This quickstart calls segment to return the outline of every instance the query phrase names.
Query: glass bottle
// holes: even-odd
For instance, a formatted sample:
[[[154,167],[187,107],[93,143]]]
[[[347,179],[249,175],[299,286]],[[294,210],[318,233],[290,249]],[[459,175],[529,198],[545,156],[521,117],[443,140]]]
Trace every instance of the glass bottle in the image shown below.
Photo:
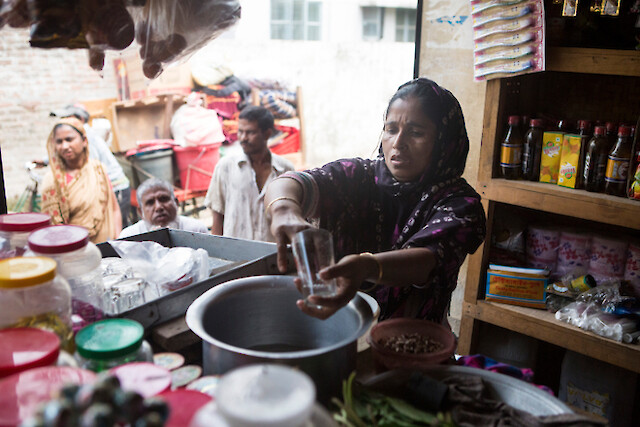
[[[522,158],[522,174],[524,179],[532,181],[538,181],[540,172],[540,164],[542,148],[544,128],[544,122],[540,119],[533,119],[529,121],[530,126],[525,135]]]
[[[508,128],[507,133],[501,145],[501,152],[500,165],[501,175],[507,179],[516,179],[520,178],[522,171],[521,167],[522,161],[523,139],[519,125],[520,121],[520,117],[516,115],[511,115],[508,120]]]
[[[605,135],[605,126],[596,126],[594,130],[594,135],[586,145],[584,167],[582,176],[585,190],[592,192],[602,192],[604,189],[605,177],[605,173],[608,157],[608,141]]]
[[[631,159],[632,151],[632,144],[630,136],[631,132],[631,127],[623,125],[619,127],[618,134],[618,138],[614,146],[609,153],[608,158],[605,176],[605,186],[604,190],[606,194],[624,197],[626,196],[626,187],[629,164]]]
[[[576,184],[575,188],[584,188],[584,179],[583,181],[586,150],[588,144],[592,136],[592,132],[591,129],[592,125],[590,121],[586,120],[578,120],[578,133],[581,137],[580,154],[578,168],[578,173],[576,179]]]
[[[616,123],[612,122],[606,122],[605,127],[606,125],[606,130],[605,135],[608,141],[608,150],[610,151],[613,147],[616,142],[617,138],[617,127]]]

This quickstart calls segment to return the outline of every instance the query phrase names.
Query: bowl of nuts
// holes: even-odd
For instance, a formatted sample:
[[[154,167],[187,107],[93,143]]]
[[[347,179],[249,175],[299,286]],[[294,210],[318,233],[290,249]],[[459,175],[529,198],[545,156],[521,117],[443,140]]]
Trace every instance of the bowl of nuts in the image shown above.
[[[377,372],[395,369],[414,369],[418,370],[438,364],[443,364],[453,356],[456,346],[456,338],[450,329],[440,324],[425,320],[406,318],[394,318],[380,322],[372,328],[369,338],[369,343],[372,349],[374,367]]]

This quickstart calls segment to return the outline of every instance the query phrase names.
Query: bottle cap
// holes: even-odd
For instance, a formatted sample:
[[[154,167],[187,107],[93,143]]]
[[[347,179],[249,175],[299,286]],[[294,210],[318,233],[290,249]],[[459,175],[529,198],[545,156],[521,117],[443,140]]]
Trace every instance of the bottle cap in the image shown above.
[[[110,372],[118,377],[121,383],[122,389],[126,391],[135,391],[145,398],[147,398],[169,390],[171,385],[171,373],[166,369],[149,362],[133,362],[121,365],[111,369]]]
[[[544,127],[544,120],[542,119],[531,119],[530,122],[530,126],[533,127]]]
[[[606,122],[605,127],[606,125],[606,131],[609,132],[615,132],[616,128],[616,124],[612,122]]]
[[[49,215],[41,213],[12,213],[10,214],[6,214],[0,215],[0,231],[13,232],[30,232],[39,228],[50,224],[50,219]]]
[[[594,131],[594,135],[600,136],[604,136],[605,132],[605,126],[595,126]]]
[[[303,425],[310,415],[312,411],[316,393],[315,386],[310,377],[303,372],[287,366],[272,364],[255,364],[238,368],[225,374],[218,385],[216,400],[221,414],[233,425],[237,424],[249,427],[280,426],[294,426]]]
[[[11,328],[0,330],[0,341],[2,344],[0,347],[0,378],[19,372],[38,367],[48,366],[55,364],[58,358],[60,346],[60,340],[56,334],[52,332],[35,328],[21,327],[23,328]]]
[[[27,370],[0,380],[0,426],[12,426],[19,425],[28,418],[36,413],[39,407],[51,400],[52,396],[56,396],[65,385],[76,384],[80,385],[93,383],[96,378],[96,374],[90,371],[77,368],[58,366],[46,366]]]
[[[28,238],[28,246],[32,251],[43,254],[57,254],[69,252],[83,248],[89,243],[89,232],[83,227],[71,225],[53,225],[38,229],[30,234]]]
[[[166,422],[166,427],[190,426],[193,418],[198,410],[214,399],[210,396],[195,390],[178,389],[176,390],[168,391],[161,393],[158,397],[165,401],[169,407],[169,417]]]
[[[144,327],[138,322],[130,319],[118,318],[102,320],[89,325],[80,330],[75,337],[75,341],[78,353],[84,358],[98,360],[107,360],[123,356],[138,350],[142,344],[144,333]]]
[[[588,120],[579,120],[578,123],[578,128],[581,129],[587,130],[587,131],[591,129],[591,122]]]
[[[621,137],[627,137],[631,135],[631,127],[623,125],[621,125],[618,129],[618,136]]]
[[[513,116],[509,116],[508,120],[508,124],[511,125],[518,125],[520,122],[520,117],[516,115],[511,115]]]
[[[56,274],[56,263],[53,259],[45,257],[16,257],[0,261],[0,288],[20,288],[33,286],[48,282],[54,279]]]

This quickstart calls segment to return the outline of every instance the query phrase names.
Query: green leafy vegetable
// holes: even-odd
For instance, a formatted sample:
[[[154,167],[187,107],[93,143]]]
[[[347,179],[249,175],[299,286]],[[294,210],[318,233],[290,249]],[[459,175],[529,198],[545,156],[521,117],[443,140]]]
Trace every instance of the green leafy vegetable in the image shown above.
[[[355,372],[352,372],[348,379],[342,383],[343,397],[342,401],[336,398],[331,399],[338,409],[333,415],[335,421],[341,426],[354,427],[411,427],[430,426],[455,427],[450,413],[439,412],[435,414],[423,411],[401,399],[384,395],[354,384]]]

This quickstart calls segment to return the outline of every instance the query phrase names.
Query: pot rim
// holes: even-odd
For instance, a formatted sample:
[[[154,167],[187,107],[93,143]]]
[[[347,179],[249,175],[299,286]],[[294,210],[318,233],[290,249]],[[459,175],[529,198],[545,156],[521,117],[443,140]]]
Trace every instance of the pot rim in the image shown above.
[[[235,279],[225,282],[213,287],[201,295],[188,307],[185,318],[188,327],[202,340],[224,350],[257,358],[270,359],[276,358],[280,360],[306,358],[322,355],[347,346],[352,343],[355,347],[358,338],[365,334],[373,322],[373,314],[370,303],[358,294],[341,310],[350,309],[358,313],[361,320],[360,327],[352,336],[327,346],[302,351],[280,352],[272,352],[253,350],[235,346],[216,339],[206,332],[202,323],[202,314],[206,306],[213,300],[215,295],[224,294],[243,284],[268,281],[272,283],[283,284],[295,290],[294,276],[280,275],[260,275]]]

